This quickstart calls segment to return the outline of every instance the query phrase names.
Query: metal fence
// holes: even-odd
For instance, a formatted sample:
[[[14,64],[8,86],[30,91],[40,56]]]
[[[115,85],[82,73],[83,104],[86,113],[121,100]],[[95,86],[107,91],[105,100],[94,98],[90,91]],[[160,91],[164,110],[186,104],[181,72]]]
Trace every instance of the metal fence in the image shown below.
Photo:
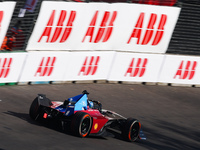
[[[177,6],[182,8],[178,21],[173,34],[168,48],[167,53],[179,54],[196,55],[200,55],[200,26],[199,28],[200,22],[200,0],[74,0],[72,1],[81,2],[117,2],[124,2],[144,4],[154,5],[158,5]],[[17,28],[18,30],[18,36],[16,42],[15,42],[12,50],[15,51],[23,51],[26,49],[27,43],[34,27],[40,8],[42,1],[46,1],[44,0],[38,0],[37,4],[34,11],[30,12],[26,11],[24,17],[18,17],[21,8],[25,8],[24,7],[26,0],[16,0],[16,5],[7,34],[8,37],[12,36],[13,32],[15,32]],[[4,1],[10,1],[8,0],[1,0]],[[67,1],[65,0],[58,0],[61,1]],[[51,1],[55,1],[57,0],[53,0]]]
[[[168,48],[167,53],[179,54],[196,55],[200,55],[200,5],[196,5],[199,4],[200,4],[198,0],[198,3],[196,0],[196,4],[194,3],[181,3],[180,1],[179,5],[182,9],[177,23],[174,31]]]
[[[16,0],[16,5],[11,20],[6,36],[8,38],[8,42],[9,42],[11,38],[12,41],[13,35],[15,36],[15,41],[11,44],[12,49],[8,49],[8,51],[24,51],[26,48],[27,43],[29,38],[31,34],[37,18],[42,0],[38,0],[37,4],[33,12],[26,11],[24,17],[18,17],[19,13],[20,13],[20,9],[23,9],[25,5],[26,1],[24,0]],[[3,0],[6,1],[10,1],[8,0]]]

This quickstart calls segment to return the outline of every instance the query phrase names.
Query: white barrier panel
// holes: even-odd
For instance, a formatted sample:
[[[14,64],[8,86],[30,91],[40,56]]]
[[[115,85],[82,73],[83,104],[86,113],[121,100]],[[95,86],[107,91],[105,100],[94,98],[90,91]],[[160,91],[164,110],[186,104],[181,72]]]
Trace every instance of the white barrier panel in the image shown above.
[[[20,74],[21,74],[22,69],[27,53],[1,53],[0,56],[0,83],[1,83],[18,82]]]
[[[23,72],[22,73],[20,80],[20,82],[39,81],[62,81],[64,76],[64,73],[66,69],[66,65],[70,62],[67,61],[71,58],[69,52],[29,52],[28,55]]]
[[[123,81],[142,82],[157,82],[158,76],[160,72],[161,67],[164,57],[164,55],[158,54],[149,54],[129,53],[122,53],[118,52],[116,56],[111,70],[110,75],[108,79],[110,81]]]
[[[73,52],[70,59],[70,63],[68,65],[64,80],[66,81],[81,80],[106,80],[108,76],[114,57],[115,52]]]
[[[200,84],[200,57],[185,56],[167,55],[166,56],[165,62],[164,64],[159,78],[159,82],[168,83],[188,84]]]
[[[15,7],[16,2],[0,2],[0,46],[1,46],[6,34],[8,27],[10,23],[11,18]]]
[[[130,51],[139,52],[162,53],[166,52],[172,34],[180,12],[180,8],[174,7],[160,6],[119,3],[115,3],[111,4],[107,3],[85,3],[63,2],[59,2],[43,2],[38,19],[30,39],[28,43],[27,50],[111,50]]]

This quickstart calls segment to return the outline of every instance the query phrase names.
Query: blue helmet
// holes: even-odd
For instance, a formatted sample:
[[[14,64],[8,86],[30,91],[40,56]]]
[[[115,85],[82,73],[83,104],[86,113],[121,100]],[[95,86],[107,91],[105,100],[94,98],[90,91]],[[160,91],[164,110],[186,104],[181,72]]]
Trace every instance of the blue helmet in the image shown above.
[[[92,101],[89,101],[89,108],[93,108],[94,104]]]

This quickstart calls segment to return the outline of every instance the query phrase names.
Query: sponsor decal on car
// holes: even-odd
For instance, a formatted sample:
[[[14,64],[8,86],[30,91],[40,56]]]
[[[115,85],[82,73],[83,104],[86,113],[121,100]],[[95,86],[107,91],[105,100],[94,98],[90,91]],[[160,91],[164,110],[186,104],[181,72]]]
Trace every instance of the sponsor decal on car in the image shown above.
[[[94,130],[97,130],[98,126],[98,124],[97,122],[94,126]]]

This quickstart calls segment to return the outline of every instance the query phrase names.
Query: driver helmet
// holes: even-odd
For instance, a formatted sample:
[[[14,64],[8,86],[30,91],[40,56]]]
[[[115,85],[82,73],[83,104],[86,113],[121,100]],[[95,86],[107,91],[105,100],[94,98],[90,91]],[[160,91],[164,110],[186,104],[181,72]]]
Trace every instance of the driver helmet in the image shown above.
[[[89,108],[93,108],[94,104],[92,101],[89,101]]]

